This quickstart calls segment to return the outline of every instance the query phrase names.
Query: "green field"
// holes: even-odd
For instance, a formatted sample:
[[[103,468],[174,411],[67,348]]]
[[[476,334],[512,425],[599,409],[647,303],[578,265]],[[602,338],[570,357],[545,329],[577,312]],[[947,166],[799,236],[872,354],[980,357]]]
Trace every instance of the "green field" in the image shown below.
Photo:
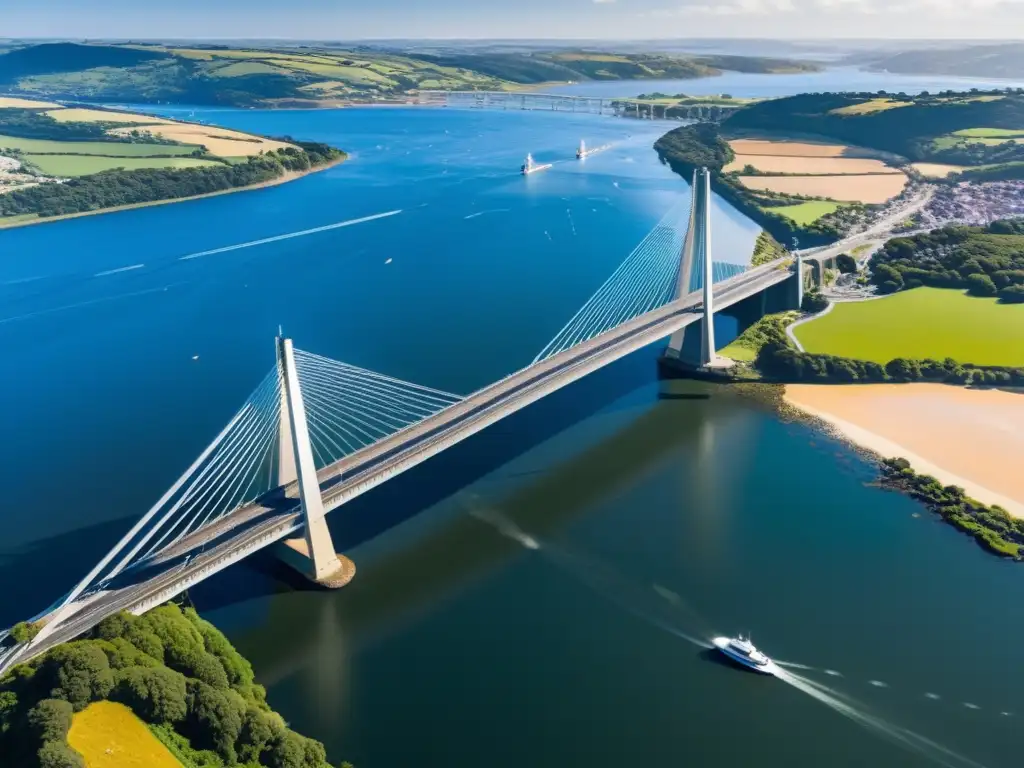
[[[185,157],[160,158],[156,157],[112,157],[89,155],[29,155],[24,156],[26,160],[47,175],[60,177],[83,176],[117,168],[128,170],[135,170],[147,168],[183,168],[220,165],[216,161]]]
[[[795,328],[794,333],[808,353],[833,355],[885,363],[898,357],[944,359],[949,356],[959,362],[983,365],[1024,366],[1024,304],[1000,305],[995,298],[972,298],[959,290],[919,287],[876,300],[860,302],[838,303],[829,314]]]
[[[958,136],[976,138],[1011,138],[1024,137],[1024,130],[993,128],[972,128],[956,131],[953,135]]]
[[[90,155],[114,157],[148,157],[164,155],[188,155],[200,147],[193,145],[168,145],[144,143],[109,142],[72,142],[22,138],[0,135],[0,148],[13,149],[32,154],[52,154],[73,153],[79,155]]]
[[[833,213],[841,207],[840,203],[829,201],[807,201],[792,205],[767,208],[763,210],[784,216],[801,226],[809,225],[826,215]]]

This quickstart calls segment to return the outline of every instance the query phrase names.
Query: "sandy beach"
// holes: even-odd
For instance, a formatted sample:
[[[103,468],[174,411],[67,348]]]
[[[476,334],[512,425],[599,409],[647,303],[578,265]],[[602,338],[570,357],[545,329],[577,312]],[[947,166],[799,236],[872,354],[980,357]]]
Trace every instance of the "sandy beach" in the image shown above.
[[[831,385],[786,385],[785,399],[787,403],[832,425],[842,436],[861,447],[885,457],[904,457],[917,473],[933,475],[944,484],[962,486],[971,497],[986,504],[998,504],[1016,517],[1024,517],[1024,403],[1024,394],[992,390],[976,390],[941,384],[915,383],[911,384]]]

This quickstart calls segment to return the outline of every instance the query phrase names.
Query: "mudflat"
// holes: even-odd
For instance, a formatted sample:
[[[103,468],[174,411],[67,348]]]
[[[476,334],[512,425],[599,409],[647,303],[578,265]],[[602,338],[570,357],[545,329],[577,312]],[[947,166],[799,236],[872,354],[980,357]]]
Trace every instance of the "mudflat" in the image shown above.
[[[1000,505],[1014,516],[1024,517],[1024,400],[1024,394],[991,389],[974,389],[934,383],[831,385],[786,385],[785,400],[792,405],[829,423],[849,440],[884,457],[903,457],[909,461],[916,472],[933,475],[945,485],[959,485],[980,502]]]

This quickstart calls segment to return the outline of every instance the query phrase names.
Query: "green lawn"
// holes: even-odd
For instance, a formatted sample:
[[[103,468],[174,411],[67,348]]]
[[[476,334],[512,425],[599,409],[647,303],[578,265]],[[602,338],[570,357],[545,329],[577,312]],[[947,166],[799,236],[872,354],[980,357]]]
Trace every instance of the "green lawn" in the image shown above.
[[[219,165],[216,161],[185,157],[162,158],[148,157],[110,157],[90,155],[26,155],[25,159],[38,168],[46,175],[62,177],[87,175],[117,168],[132,170],[147,168],[181,168]]]
[[[1024,137],[1024,129],[979,128],[971,128],[954,132],[954,136],[959,136],[977,138],[1007,138]]]
[[[921,287],[876,300],[837,304],[829,314],[795,328],[794,333],[808,352],[841,356],[884,363],[898,357],[943,359],[950,357],[962,363],[985,365],[1024,366],[1024,304],[998,304],[996,299],[971,297],[958,290]]]
[[[16,149],[26,153],[46,154],[51,153],[74,153],[80,155],[135,157],[148,157],[156,155],[188,155],[200,147],[193,145],[166,145],[146,143],[91,142],[69,142],[22,138],[0,135],[0,148]]]
[[[834,212],[841,207],[840,203],[829,201],[807,201],[792,205],[766,208],[766,211],[784,216],[801,226],[805,226],[811,224],[824,216]]]

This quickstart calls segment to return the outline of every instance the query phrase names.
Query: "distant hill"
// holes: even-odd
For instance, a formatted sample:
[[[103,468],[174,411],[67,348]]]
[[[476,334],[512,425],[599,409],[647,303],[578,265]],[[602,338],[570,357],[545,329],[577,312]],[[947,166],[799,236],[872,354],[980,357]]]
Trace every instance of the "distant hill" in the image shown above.
[[[555,81],[648,79],[686,79],[718,75],[725,69],[749,72],[785,72],[813,70],[817,65],[778,59],[738,56],[694,56],[647,53],[612,53],[565,50],[498,52],[356,49],[304,46],[264,48],[246,48],[217,45],[99,44],[47,43],[0,50],[0,86],[4,92],[20,96],[81,101],[161,102],[247,106],[310,106],[379,101],[400,101],[416,90],[509,90],[518,86]]]
[[[21,77],[51,73],[80,71],[100,67],[131,67],[154,60],[171,58],[170,54],[157,51],[136,50],[114,46],[84,45],[69,43],[49,43],[11,50],[0,57],[0,82],[8,82]]]
[[[1024,78],[1024,42],[992,45],[979,45],[955,48],[909,51],[869,59],[870,69],[903,74],[934,74],[992,78]]]
[[[723,129],[728,132],[769,132],[792,135],[810,134],[838,139],[851,144],[888,151],[911,159],[971,166],[986,164],[1024,161],[1024,91],[975,91],[965,93],[945,92],[927,95],[846,93],[804,94],[756,103],[734,114],[725,121]]]

